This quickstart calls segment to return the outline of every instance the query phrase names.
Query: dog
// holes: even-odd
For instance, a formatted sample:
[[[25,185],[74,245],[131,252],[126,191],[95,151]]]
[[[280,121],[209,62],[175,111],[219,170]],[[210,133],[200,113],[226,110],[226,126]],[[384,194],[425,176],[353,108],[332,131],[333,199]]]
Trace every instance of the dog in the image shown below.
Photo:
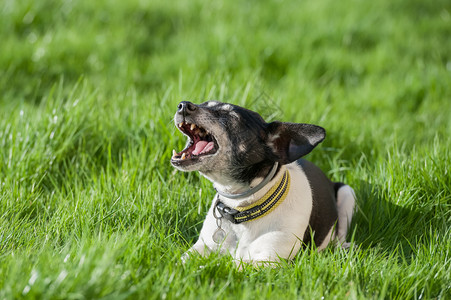
[[[301,158],[313,150],[325,137],[325,129],[319,126],[308,124],[288,123],[276,121],[268,123],[256,112],[231,104],[214,101],[210,101],[197,105],[186,101],[179,103],[174,119],[176,126],[188,139],[185,149],[179,152],[174,151],[170,162],[174,167],[182,171],[197,171],[212,182],[217,191],[202,227],[198,241],[181,257],[184,261],[194,252],[206,256],[216,250],[224,254],[228,253],[239,263],[261,264],[267,262],[276,263],[283,259],[292,259],[301,249],[312,242],[321,250],[332,242],[347,245],[345,240],[354,211],[355,195],[352,187],[338,182],[331,182],[321,170],[312,163]]]

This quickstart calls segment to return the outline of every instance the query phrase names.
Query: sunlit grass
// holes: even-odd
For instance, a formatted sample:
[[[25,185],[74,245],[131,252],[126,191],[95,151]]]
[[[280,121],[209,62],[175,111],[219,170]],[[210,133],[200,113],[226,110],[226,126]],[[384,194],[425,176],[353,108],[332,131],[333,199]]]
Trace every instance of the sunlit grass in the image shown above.
[[[77,1],[6,1],[0,11],[0,275],[0,298],[90,299],[97,298],[129,299],[296,298],[306,299],[321,298],[451,298],[451,160],[450,156],[451,112],[451,5],[445,1],[379,1],[374,3],[355,0],[306,2],[284,1],[213,1],[151,1],[147,2]],[[209,99],[231,102],[259,111],[266,119],[314,123],[327,128],[327,139],[307,157],[321,167],[332,179],[347,182],[356,190],[359,208],[349,237],[355,245],[349,252],[331,247],[320,253],[311,248],[276,269],[237,269],[229,257],[194,258],[182,266],[180,256],[195,240],[214,192],[209,182],[195,173],[178,173],[168,164],[173,149],[181,149],[185,142],[171,122],[179,100],[203,101]]]

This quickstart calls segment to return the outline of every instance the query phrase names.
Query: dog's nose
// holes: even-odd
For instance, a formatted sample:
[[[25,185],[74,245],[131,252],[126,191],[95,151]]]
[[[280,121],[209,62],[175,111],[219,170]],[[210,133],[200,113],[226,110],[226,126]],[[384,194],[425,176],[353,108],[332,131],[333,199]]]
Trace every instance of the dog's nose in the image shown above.
[[[197,109],[196,105],[188,101],[183,101],[179,103],[178,108],[178,113],[188,114],[193,112]]]

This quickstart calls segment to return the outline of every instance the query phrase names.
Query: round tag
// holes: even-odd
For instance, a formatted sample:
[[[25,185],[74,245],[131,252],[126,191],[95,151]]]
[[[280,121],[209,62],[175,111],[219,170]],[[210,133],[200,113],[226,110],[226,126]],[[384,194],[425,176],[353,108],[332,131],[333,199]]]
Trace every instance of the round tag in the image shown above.
[[[212,238],[215,243],[219,244],[223,242],[226,236],[226,235],[225,231],[221,228],[217,228],[214,233],[213,232]]]

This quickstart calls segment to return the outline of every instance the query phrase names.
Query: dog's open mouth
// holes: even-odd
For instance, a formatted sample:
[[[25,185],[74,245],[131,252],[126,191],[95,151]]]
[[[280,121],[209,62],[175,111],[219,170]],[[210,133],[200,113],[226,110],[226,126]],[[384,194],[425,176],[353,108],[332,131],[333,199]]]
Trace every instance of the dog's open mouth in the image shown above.
[[[187,147],[185,149],[178,153],[173,149],[172,162],[179,162],[191,160],[192,161],[197,159],[202,156],[212,155],[218,150],[218,145],[213,135],[205,130],[205,129],[195,124],[191,124],[184,122],[180,122],[177,126],[179,130],[183,133],[188,136],[189,140]]]

